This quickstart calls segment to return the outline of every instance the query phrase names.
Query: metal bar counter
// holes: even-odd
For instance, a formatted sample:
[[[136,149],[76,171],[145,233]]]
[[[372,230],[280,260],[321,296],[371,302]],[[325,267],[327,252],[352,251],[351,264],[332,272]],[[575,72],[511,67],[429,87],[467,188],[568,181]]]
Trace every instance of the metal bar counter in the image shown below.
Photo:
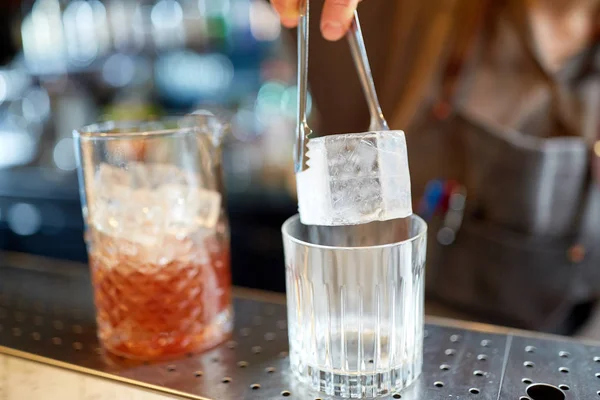
[[[239,289],[235,291],[236,328],[232,339],[216,349],[200,355],[191,354],[181,360],[155,364],[138,364],[109,356],[100,349],[95,333],[94,312],[88,270],[79,265],[12,253],[1,253],[0,258],[0,353],[5,357],[29,360],[82,373],[86,377],[96,376],[164,393],[169,398],[224,400],[255,399],[265,400],[278,399],[328,400],[333,398],[308,391],[295,381],[288,372],[286,312],[283,295]],[[600,346],[554,336],[535,334],[487,325],[429,318],[426,330],[423,373],[416,383],[402,393],[389,394],[388,399],[421,400],[455,399],[508,400],[600,399]],[[562,389],[548,392],[537,383],[546,383]],[[8,376],[11,372],[0,369],[0,375]],[[0,379],[0,398],[4,400],[2,386]]]

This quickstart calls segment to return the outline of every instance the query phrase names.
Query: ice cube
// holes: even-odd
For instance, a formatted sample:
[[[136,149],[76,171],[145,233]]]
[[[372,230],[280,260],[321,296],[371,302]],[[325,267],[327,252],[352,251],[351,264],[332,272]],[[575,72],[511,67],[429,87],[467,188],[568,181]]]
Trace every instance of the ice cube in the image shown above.
[[[180,226],[185,226],[191,223],[196,227],[209,228],[214,228],[218,221],[221,209],[222,196],[219,192],[190,186],[173,184],[161,185],[158,190],[158,194],[164,201],[164,205],[169,211],[167,221],[167,230],[175,230]]]
[[[126,172],[130,179],[130,185],[135,188],[142,188],[155,189],[167,184],[176,184],[185,185],[189,183],[192,184],[196,181],[193,176],[189,177],[187,173],[176,166],[171,164],[134,162],[127,165]]]
[[[165,219],[164,206],[155,198],[155,193],[146,189],[133,189],[129,186],[121,186],[117,187],[107,187],[102,190],[103,195],[97,197],[90,207],[91,224],[96,229],[115,238],[126,239],[137,244],[148,246],[156,245],[159,238],[163,235],[162,230]]]
[[[110,187],[116,185],[129,185],[130,180],[130,176],[127,171],[121,168],[105,163],[101,163],[96,174],[95,179],[96,183],[106,186]]]
[[[334,135],[311,139],[308,143],[308,169],[296,175],[300,217],[303,224],[310,225],[351,225],[406,217],[412,214],[411,189],[405,136],[403,131],[386,131],[380,132]]]
[[[105,164],[100,165],[91,190],[92,196],[88,200],[90,222],[96,229],[115,238],[121,238],[145,246],[154,246],[165,242],[166,237],[182,238],[201,232],[211,232],[215,229],[221,210],[221,196],[219,192],[198,187],[198,182],[191,173],[182,170],[173,165],[157,164],[131,163],[125,169]]]

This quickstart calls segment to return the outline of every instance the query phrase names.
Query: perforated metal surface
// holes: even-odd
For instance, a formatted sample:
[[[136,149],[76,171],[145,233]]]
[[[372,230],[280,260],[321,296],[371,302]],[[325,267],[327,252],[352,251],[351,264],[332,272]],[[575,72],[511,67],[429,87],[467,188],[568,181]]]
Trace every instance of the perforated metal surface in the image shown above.
[[[258,399],[331,399],[326,396],[307,391],[288,374],[286,318],[284,304],[238,297],[235,301],[236,325],[234,337],[220,347],[202,355],[192,355],[177,361],[149,365],[128,363],[123,360],[106,356],[99,348],[95,333],[89,276],[85,270],[54,262],[40,262],[21,263],[21,267],[0,267],[0,351],[158,389],[192,398],[221,400]],[[422,400],[455,399],[526,400],[527,386],[542,382],[561,387],[567,399],[600,399],[600,347],[559,339],[510,333],[504,334],[489,326],[458,324],[428,324],[425,342],[423,375],[406,391],[392,395],[389,399]]]

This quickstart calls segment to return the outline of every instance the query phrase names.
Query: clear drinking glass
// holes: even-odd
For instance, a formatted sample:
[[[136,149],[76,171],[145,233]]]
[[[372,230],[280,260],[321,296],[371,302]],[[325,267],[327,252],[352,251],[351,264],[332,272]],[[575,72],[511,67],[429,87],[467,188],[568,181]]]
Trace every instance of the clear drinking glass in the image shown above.
[[[286,263],[287,297],[291,368],[300,381],[308,383],[313,389],[344,398],[367,398],[389,394],[400,390],[410,384],[421,372],[422,356],[424,300],[424,269],[426,254],[426,223],[417,216],[401,219],[350,226],[309,226],[301,224],[297,215],[285,222],[282,228]]]
[[[222,342],[232,330],[231,284],[229,253],[229,229],[223,205],[221,170],[221,140],[224,127],[211,115],[199,113],[182,118],[143,122],[110,122],[86,127],[74,133],[83,213],[86,226],[86,238],[97,312],[98,335],[105,348],[112,353],[129,358],[148,360],[170,358],[210,348]]]

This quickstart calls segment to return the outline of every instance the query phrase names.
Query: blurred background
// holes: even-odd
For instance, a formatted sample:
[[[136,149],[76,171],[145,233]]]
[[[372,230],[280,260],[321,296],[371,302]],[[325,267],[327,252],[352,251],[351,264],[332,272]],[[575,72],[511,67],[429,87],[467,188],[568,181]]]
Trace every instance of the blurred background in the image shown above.
[[[600,169],[600,138],[600,2],[596,0],[450,0],[407,1],[371,0],[361,2],[361,20],[382,105],[392,127],[407,129],[415,208],[430,224],[426,305],[430,313],[552,332],[600,337],[600,250],[600,189],[592,178]],[[267,0],[0,0],[0,249],[87,262],[71,130],[93,122],[111,119],[140,119],[163,114],[179,114],[200,108],[209,108],[232,125],[223,153],[232,237],[233,280],[236,285],[284,292],[285,286],[280,224],[296,211],[292,155],[296,102],[294,34],[284,30]],[[346,45],[331,45],[315,34],[311,40],[311,89],[315,105],[312,115],[323,133],[364,131],[369,117]],[[312,19],[314,33],[318,31],[318,18]]]
[[[280,226],[284,219],[296,212],[291,153],[295,120],[295,59],[288,56],[278,17],[266,1],[258,0],[1,0],[0,15],[0,248],[7,250],[86,262],[72,135],[72,130],[95,121],[111,119],[141,119],[164,114],[179,114],[206,107],[231,122],[231,132],[225,145],[224,160],[233,245],[234,281],[239,285],[284,291],[284,278]],[[243,265],[243,260],[251,260],[251,266]]]

